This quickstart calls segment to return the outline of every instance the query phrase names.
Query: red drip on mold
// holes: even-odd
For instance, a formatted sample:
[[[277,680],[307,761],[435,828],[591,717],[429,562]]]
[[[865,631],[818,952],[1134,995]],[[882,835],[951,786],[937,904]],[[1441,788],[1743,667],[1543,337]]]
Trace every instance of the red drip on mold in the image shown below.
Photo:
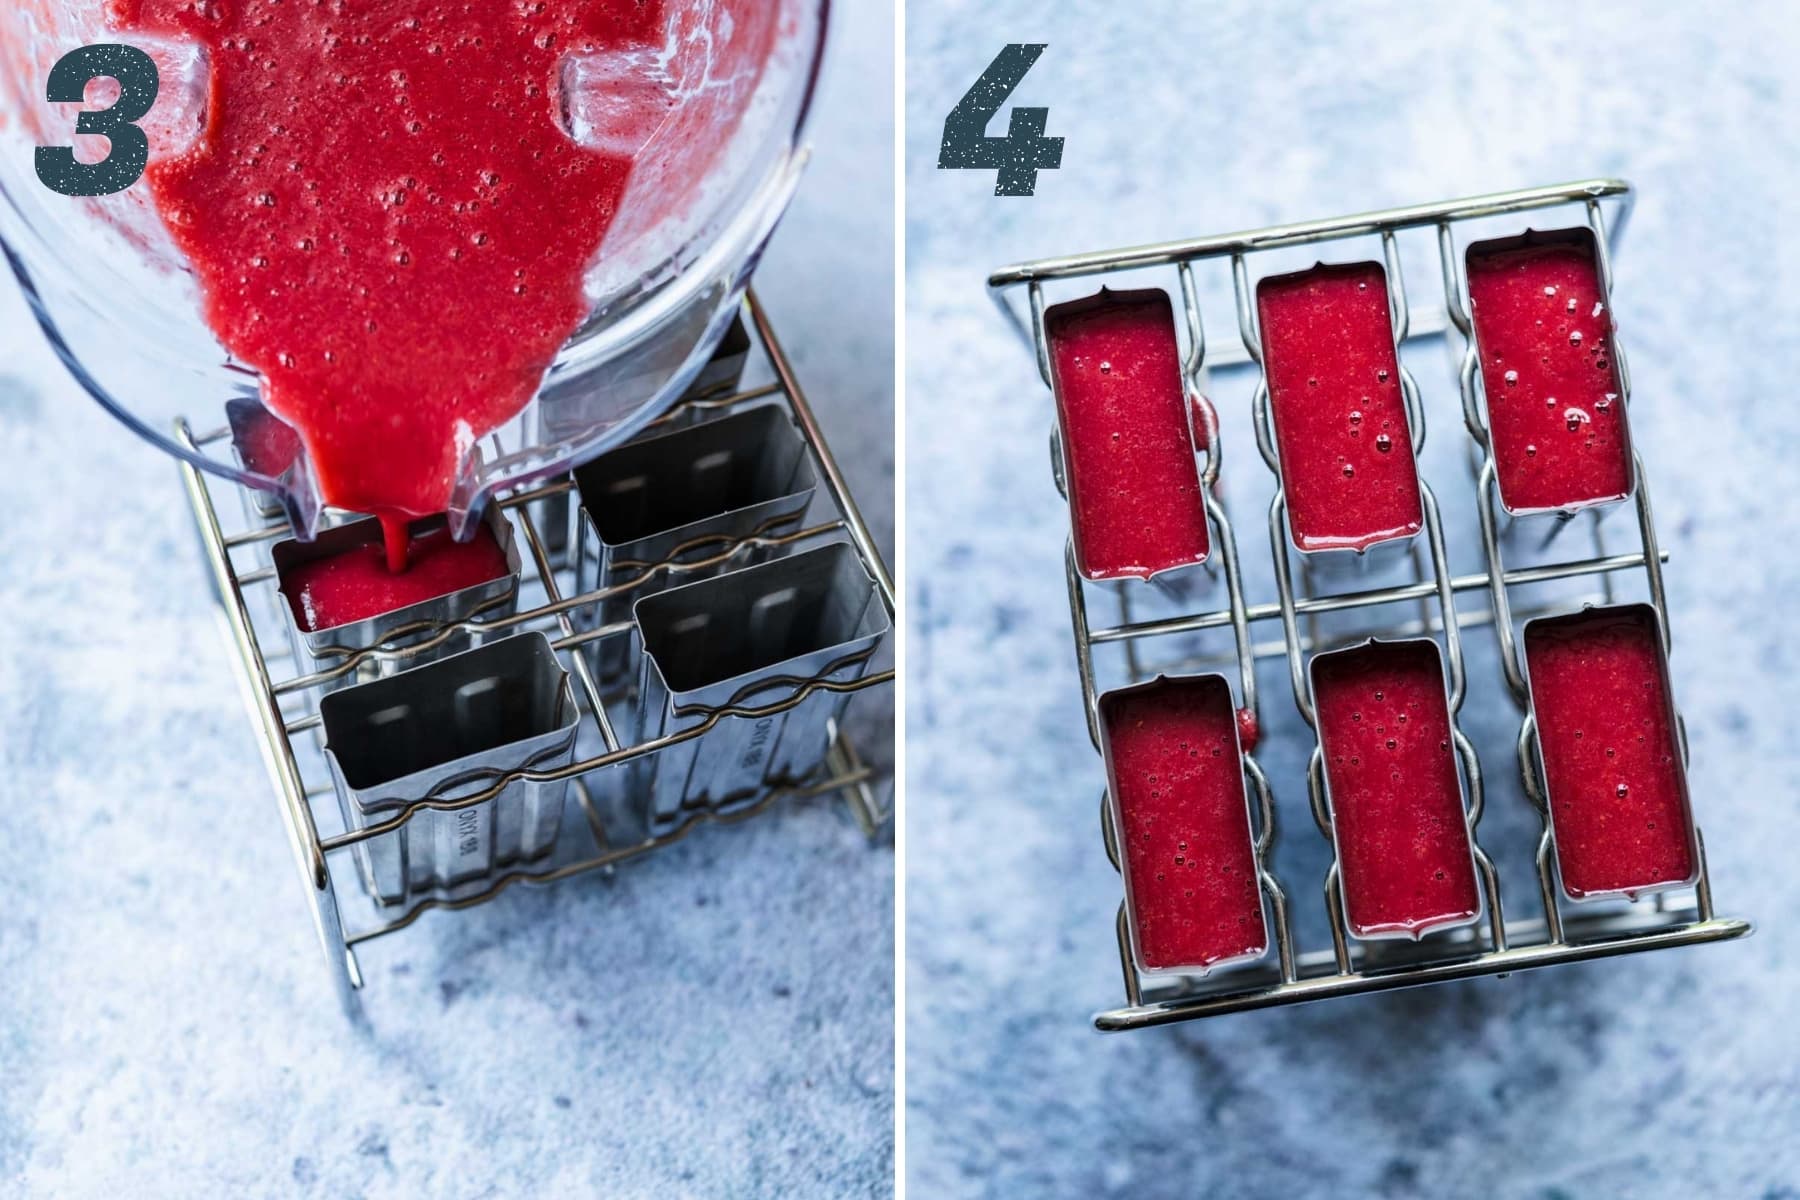
[[[1236,717],[1241,745],[1243,753],[1253,753],[1260,739],[1260,729],[1256,714],[1251,708],[1243,707],[1236,710]]]

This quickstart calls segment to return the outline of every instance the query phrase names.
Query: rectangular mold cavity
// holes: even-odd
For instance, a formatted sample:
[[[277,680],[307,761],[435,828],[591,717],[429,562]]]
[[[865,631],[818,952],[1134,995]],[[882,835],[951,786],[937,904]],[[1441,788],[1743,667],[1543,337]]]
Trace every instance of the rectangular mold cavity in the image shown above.
[[[1573,900],[1618,896],[1634,899],[1645,893],[1694,884],[1698,877],[1699,855],[1660,620],[1654,607],[1637,603],[1527,621],[1523,638],[1540,776],[1544,784],[1563,893]]]
[[[1379,544],[1409,540],[1423,527],[1422,500],[1400,372],[1384,267],[1375,261],[1343,265],[1319,264],[1305,271],[1261,279],[1256,291],[1263,360],[1291,539],[1302,553],[1349,551],[1360,554]]]
[[[740,314],[736,314],[704,367],[687,388],[678,404],[688,401],[726,394],[737,389],[748,360],[752,340]]]
[[[649,596],[636,601],[634,616],[643,640],[636,725],[639,744],[701,723],[707,710],[730,705],[759,707],[787,698],[803,680],[818,676],[845,683],[860,678],[889,625],[878,590],[850,545],[836,543]],[[825,757],[833,724],[849,695],[818,690],[787,711],[756,718],[728,716],[703,735],[634,760],[636,794],[643,796],[651,831],[663,833],[697,810],[725,811],[756,799],[768,787],[805,780]]]
[[[453,623],[477,615],[496,617],[514,612],[521,575],[521,561],[511,525],[498,506],[490,504],[482,520],[505,560],[505,574],[368,617],[310,631],[298,613],[298,575],[304,566],[372,545],[379,554],[382,536],[379,519],[369,518],[322,530],[311,543],[290,538],[278,543],[272,551],[284,620],[298,662],[311,671],[326,669],[341,661],[341,651],[355,651],[383,642],[402,628],[426,622]],[[353,671],[319,686],[324,692],[376,679],[468,649],[477,643],[477,635],[460,630],[428,650],[401,661],[366,660]],[[436,516],[411,523],[411,536],[433,535],[444,528],[445,517]],[[424,640],[432,634],[425,631],[393,639],[396,646]]]
[[[1141,972],[1202,974],[1217,966],[1261,958],[1268,952],[1268,930],[1250,820],[1237,715],[1229,684],[1221,675],[1165,677],[1103,694],[1099,701],[1112,821],[1120,854],[1133,956]]]
[[[347,828],[360,829],[390,818],[407,804],[434,795],[449,799],[479,791],[503,774],[524,768],[551,769],[572,762],[579,715],[567,677],[544,634],[510,636],[396,675],[328,694],[320,703],[326,755]],[[559,832],[566,784],[514,781],[492,799],[459,811],[420,810],[401,828],[356,846],[358,860],[371,894],[382,904],[404,904],[410,896],[489,878],[496,869],[540,858],[552,848]]]
[[[1509,516],[1561,512],[1616,503],[1631,495],[1635,479],[1623,386],[1612,353],[1613,326],[1593,233],[1586,226],[1472,243],[1465,254],[1469,296],[1500,498]]]
[[[713,420],[630,442],[575,470],[580,499],[575,582],[581,593],[638,579],[649,566],[669,559],[690,562],[718,555],[724,542],[798,520],[812,501],[815,480],[805,441],[782,408],[771,405],[751,408]],[[634,601],[677,584],[694,581],[771,558],[780,548],[747,547],[722,564],[678,574],[659,572],[628,592],[608,598],[581,612],[585,621],[606,625],[629,620]],[[602,678],[612,679],[629,668],[632,645],[627,637],[610,637],[593,644],[591,655]]]
[[[1207,561],[1210,543],[1173,311],[1168,295],[1160,289],[1117,291],[1103,288],[1097,295],[1051,307],[1044,318],[1077,567],[1087,580],[1144,579]]]
[[[1441,651],[1433,639],[1371,640],[1363,645],[1313,656],[1309,669],[1348,931],[1359,939],[1420,937],[1429,931],[1473,923],[1481,908],[1461,780],[1452,739],[1445,671]]]
[[[706,409],[690,405],[691,401],[727,395],[737,389],[748,360],[752,343],[740,313],[735,315],[707,363],[671,408],[668,426],[677,427],[705,419]],[[548,555],[560,562],[567,551],[571,534],[571,491],[565,491],[534,502],[534,519]]]

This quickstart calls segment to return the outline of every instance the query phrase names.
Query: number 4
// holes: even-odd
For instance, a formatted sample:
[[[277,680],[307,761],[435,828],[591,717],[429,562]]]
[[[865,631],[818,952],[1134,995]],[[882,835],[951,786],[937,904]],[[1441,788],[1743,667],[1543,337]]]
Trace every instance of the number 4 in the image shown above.
[[[1048,108],[1014,106],[1005,137],[986,136],[987,126],[1045,49],[1046,44],[1009,44],[998,54],[946,118],[940,149],[939,169],[997,170],[995,196],[1033,196],[1039,170],[1058,169],[1061,164],[1063,138],[1044,136]]]

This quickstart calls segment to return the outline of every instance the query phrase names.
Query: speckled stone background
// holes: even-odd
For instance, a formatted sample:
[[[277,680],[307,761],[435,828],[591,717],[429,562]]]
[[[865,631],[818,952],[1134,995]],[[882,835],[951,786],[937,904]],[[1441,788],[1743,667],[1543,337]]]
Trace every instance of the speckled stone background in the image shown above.
[[[794,803],[732,830],[704,831],[655,859],[549,889],[518,888],[479,910],[432,918],[364,954],[369,1031],[359,1034],[338,1012],[213,614],[174,466],[106,416],[61,372],[9,282],[0,287],[0,820],[0,1195],[42,1197],[886,1196],[893,1175],[892,840],[870,845],[834,801]],[[892,16],[885,4],[843,5],[813,131],[818,157],[759,274],[759,287],[883,545],[892,554]],[[864,697],[863,742],[884,742],[892,717]]]
[[[1144,4],[912,1],[907,18],[908,603],[907,1158],[913,1196],[1215,1196],[1790,1197],[1800,1193],[1800,937],[1795,934],[1800,659],[1786,611],[1799,581],[1800,504],[1792,494],[1800,415],[1791,393],[1798,344],[1794,190],[1800,175],[1795,13],[1791,4]],[[1617,315],[1634,371],[1633,428],[1653,479],[1669,564],[1676,686],[1691,738],[1693,787],[1721,910],[1759,920],[1749,941],[1121,1035],[1094,1033],[1090,1014],[1122,1003],[1111,920],[1121,892],[1097,830],[1102,765],[1085,738],[1060,569],[1066,517],[1047,477],[1048,392],[982,292],[985,271],[1005,262],[1613,173],[1635,181],[1642,199],[1617,261]],[[1003,43],[1050,44],[1013,102],[1049,105],[1048,133],[1067,138],[1062,170],[1042,175],[1035,199],[995,199],[992,174],[934,170],[943,117]],[[1482,835],[1506,871],[1529,870],[1532,829],[1505,756],[1519,719],[1496,691],[1492,630],[1468,632],[1472,693],[1464,721],[1495,783]],[[1305,813],[1299,754],[1275,744],[1266,758],[1283,820],[1282,867],[1303,937],[1319,945],[1323,846]],[[1463,571],[1470,528],[1454,389],[1441,353],[1409,354],[1432,420],[1429,467]],[[1226,422],[1226,480],[1245,560],[1266,563],[1267,474],[1247,438],[1248,379],[1214,378]],[[1235,341],[1228,284],[1212,272],[1203,302],[1212,339]],[[1428,242],[1408,249],[1407,282],[1421,310],[1439,289]],[[1259,673],[1265,712],[1292,705],[1278,659]],[[1530,891],[1512,894],[1516,916],[1535,906]]]

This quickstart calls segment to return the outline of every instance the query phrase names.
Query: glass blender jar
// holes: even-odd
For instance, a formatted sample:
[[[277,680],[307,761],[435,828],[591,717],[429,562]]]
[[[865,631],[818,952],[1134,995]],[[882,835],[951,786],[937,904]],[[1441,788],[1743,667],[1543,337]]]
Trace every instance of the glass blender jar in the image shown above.
[[[754,87],[729,113],[717,102],[726,81],[709,48],[734,18],[724,0],[670,0],[664,9],[667,40],[662,52],[567,56],[562,63],[560,109],[565,133],[588,146],[635,151],[633,169],[601,251],[583,281],[590,314],[561,348],[527,407],[464,454],[448,505],[450,524],[461,535],[494,491],[554,475],[629,437],[666,409],[699,371],[728,326],[757,260],[796,186],[807,155],[800,141],[824,46],[829,0],[760,0],[777,7],[772,46]],[[319,527],[325,506],[302,449],[272,469],[235,439],[206,440],[199,448],[176,432],[182,418],[198,431],[241,426],[244,411],[260,412],[260,375],[228,353],[202,319],[199,289],[151,202],[144,179],[109,197],[71,198],[45,188],[34,171],[34,146],[74,144],[75,105],[48,103],[44,86],[52,64],[78,46],[117,41],[143,49],[157,63],[161,83],[156,103],[140,124],[150,136],[152,159],[188,149],[204,127],[209,93],[206,53],[196,45],[108,30],[103,0],[17,0],[0,17],[0,246],[50,344],[82,387],[125,424],[169,453],[276,498],[298,536],[309,539]],[[657,89],[668,114],[646,142],[616,147],[607,96],[642,88]],[[105,105],[96,90],[117,86],[99,79],[87,90],[94,107]]]

